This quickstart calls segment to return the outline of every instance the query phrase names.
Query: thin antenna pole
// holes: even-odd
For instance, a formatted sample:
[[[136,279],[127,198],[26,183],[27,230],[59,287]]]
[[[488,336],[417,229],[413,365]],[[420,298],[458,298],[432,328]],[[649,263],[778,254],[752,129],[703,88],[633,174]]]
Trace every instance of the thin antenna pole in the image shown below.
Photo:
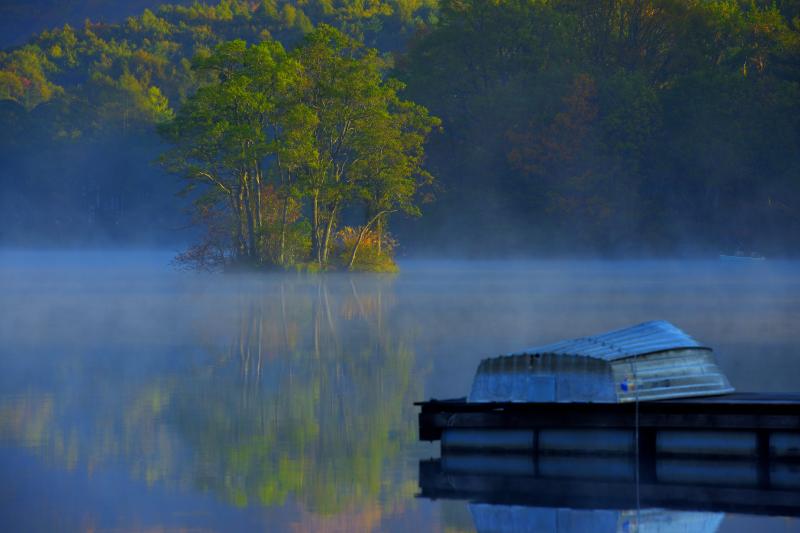
[[[635,487],[636,495],[637,517],[637,529],[639,528],[640,520],[640,461],[639,428],[639,394],[638,371],[638,353],[634,357],[634,376],[635,398]]]

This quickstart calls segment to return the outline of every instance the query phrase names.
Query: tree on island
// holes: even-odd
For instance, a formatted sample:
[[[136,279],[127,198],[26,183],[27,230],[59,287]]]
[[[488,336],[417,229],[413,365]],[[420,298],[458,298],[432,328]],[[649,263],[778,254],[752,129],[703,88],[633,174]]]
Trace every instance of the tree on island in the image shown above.
[[[206,227],[206,237],[180,257],[203,268],[238,266],[285,268],[305,264],[314,269],[340,268],[378,270],[393,270],[391,240],[386,231],[390,214],[398,211],[419,216],[420,190],[434,179],[423,167],[424,143],[439,121],[423,107],[399,98],[402,83],[384,77],[385,62],[371,49],[323,24],[288,53],[278,41],[266,41],[250,46],[240,39],[220,44],[212,53],[194,58],[193,69],[203,84],[159,130],[172,147],[161,157],[165,167],[187,180],[185,192],[193,197],[195,219]],[[343,215],[356,216],[360,212],[365,220],[360,227],[339,229]],[[359,261],[362,254],[370,257],[369,261]],[[364,247],[376,248],[363,254]]]

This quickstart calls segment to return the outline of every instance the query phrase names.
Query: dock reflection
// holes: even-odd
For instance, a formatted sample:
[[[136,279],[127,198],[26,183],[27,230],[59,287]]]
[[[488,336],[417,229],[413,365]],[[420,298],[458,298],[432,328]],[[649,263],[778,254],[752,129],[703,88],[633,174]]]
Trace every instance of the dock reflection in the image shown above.
[[[609,455],[460,453],[448,451],[441,458],[419,461],[420,498],[468,500],[474,527],[480,532],[513,531],[572,532],[577,531],[715,531],[726,513],[799,517],[800,513],[800,461],[772,461],[766,465],[754,459],[686,457],[656,457],[640,461],[633,455]]]
[[[717,531],[724,517],[724,513],[683,511],[677,511],[661,509],[627,510],[581,510],[494,505],[475,503],[469,506],[476,530],[480,532],[537,532],[582,533],[587,531],[602,532],[635,532],[674,533],[690,531],[694,533],[713,533]]]

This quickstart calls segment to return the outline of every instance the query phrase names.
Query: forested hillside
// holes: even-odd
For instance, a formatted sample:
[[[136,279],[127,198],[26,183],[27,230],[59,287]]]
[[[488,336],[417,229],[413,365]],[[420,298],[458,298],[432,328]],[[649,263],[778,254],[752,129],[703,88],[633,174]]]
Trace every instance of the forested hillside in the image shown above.
[[[278,40],[290,51],[321,22],[329,24],[382,53],[385,71],[408,85],[400,96],[422,105],[442,120],[442,133],[434,134],[426,149],[426,168],[436,180],[432,202],[422,205],[422,217],[394,227],[407,254],[441,251],[470,254],[635,253],[715,252],[738,247],[773,254],[794,254],[800,243],[800,1],[681,0],[486,0],[261,1],[225,0],[217,4],[162,5],[118,21],[61,26],[33,35],[27,43],[0,53],[0,182],[3,188],[0,239],[7,243],[118,243],[191,241],[184,201],[174,195],[181,185],[155,161],[167,148],[156,127],[170,120],[202,83],[192,59],[209,57],[220,43],[238,38],[250,44]]]
[[[442,2],[439,22],[414,45],[401,67],[410,85],[409,95],[444,120],[445,135],[429,150],[448,192],[441,218],[425,222],[455,238],[497,243],[510,250],[552,249],[680,251],[759,250],[794,253],[800,241],[800,3],[679,0],[587,2],[583,0],[482,2],[477,1]]]
[[[217,4],[169,5],[128,18],[118,24],[88,23],[74,28],[68,25],[36,35],[27,45],[0,54],[0,179],[5,190],[2,199],[2,240],[20,245],[29,242],[56,244],[84,241],[91,243],[173,242],[190,238],[182,229],[189,224],[185,202],[175,197],[180,185],[154,163],[165,147],[156,133],[156,125],[168,119],[198,85],[192,70],[192,58],[209,55],[221,42],[238,39],[253,43],[277,38],[290,47],[313,29],[312,16],[316,22],[325,21],[382,50],[401,49],[418,24],[428,23],[433,15],[429,2],[394,0],[387,2],[305,2],[225,0]]]

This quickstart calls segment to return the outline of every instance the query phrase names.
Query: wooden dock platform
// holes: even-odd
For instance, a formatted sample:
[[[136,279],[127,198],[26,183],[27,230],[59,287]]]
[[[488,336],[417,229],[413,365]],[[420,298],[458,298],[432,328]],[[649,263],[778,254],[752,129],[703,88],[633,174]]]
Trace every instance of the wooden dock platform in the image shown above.
[[[465,399],[419,402],[419,439],[429,441],[442,440],[442,449],[523,450],[542,452],[632,453],[636,448],[641,454],[680,455],[744,455],[754,457],[781,457],[787,459],[800,459],[800,394],[736,393],[720,396],[651,401],[635,403],[468,403]]]

